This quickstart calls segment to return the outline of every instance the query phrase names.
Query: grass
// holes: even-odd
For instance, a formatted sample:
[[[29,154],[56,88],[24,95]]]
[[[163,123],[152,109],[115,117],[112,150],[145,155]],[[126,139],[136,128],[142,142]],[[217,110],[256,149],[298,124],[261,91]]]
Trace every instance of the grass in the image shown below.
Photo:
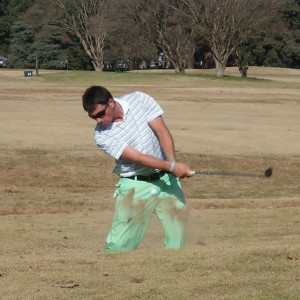
[[[85,208],[96,210],[105,206],[105,200],[102,204],[96,200],[92,200],[99,188],[98,182],[94,180],[100,170],[103,177],[107,179],[107,184],[101,188],[102,192],[107,193],[114,189],[114,185],[117,178],[111,172],[114,162],[105,155],[101,155],[95,163],[94,154],[88,155],[81,152],[67,153],[51,150],[25,149],[21,150],[10,151],[10,155],[2,158],[2,170],[0,174],[1,186],[1,192],[6,200],[0,203],[0,215],[25,213],[68,212]],[[178,153],[178,160],[185,161],[196,169],[235,171],[250,173],[263,173],[264,169],[257,170],[257,166],[266,167],[272,164],[275,173],[272,178],[203,176],[199,175],[191,180],[182,181],[187,198],[198,199],[193,205],[194,208],[255,207],[263,207],[264,202],[267,206],[292,207],[298,205],[297,197],[299,192],[300,172],[299,157],[275,157],[228,156],[188,154]],[[287,195],[291,198],[288,202],[279,199]],[[247,198],[255,201],[248,203]],[[58,196],[63,198],[57,201]],[[260,198],[263,203],[259,204]]]
[[[272,80],[260,78],[252,77],[243,77],[237,76],[225,75],[222,77],[217,77],[216,75],[212,74],[198,74],[188,73],[180,76],[187,76],[205,79],[215,80],[224,81],[246,82],[262,83],[268,83],[272,82]]]
[[[180,87],[193,86],[197,86],[201,87],[205,82],[205,86],[235,87],[237,83],[241,87],[255,87],[270,89],[275,88],[293,88],[300,89],[299,85],[294,82],[285,83],[262,78],[254,77],[241,78],[238,74],[232,75],[225,75],[224,77],[220,78],[213,74],[207,73],[196,73],[187,71],[185,74],[175,74],[171,69],[170,71],[161,73],[153,72],[150,71],[145,73],[132,71],[130,72],[108,72],[78,71],[57,71],[42,73],[41,71],[41,78],[47,82],[52,83],[67,84],[92,85],[90,84],[109,86],[120,85],[149,86],[162,86],[166,87],[173,86]]]
[[[49,82],[57,83],[62,82],[67,84],[69,83],[92,84],[99,84],[100,83],[105,86],[114,84],[123,85],[121,84],[148,85],[161,85],[161,79],[164,78],[168,83],[168,80],[176,80],[175,74],[170,73],[168,74],[159,74],[155,73],[151,74],[142,74],[126,72],[127,73],[113,72],[105,72],[77,71],[73,71],[69,72],[58,72],[46,74],[42,75],[42,78]]]
[[[275,151],[286,142],[298,149],[296,143],[290,144],[299,131],[299,124],[294,117],[298,111],[300,83],[295,80],[290,82],[255,79],[242,80],[232,77],[216,80],[210,73],[179,76],[172,74],[106,73],[41,71],[41,77],[23,78],[20,71],[7,71],[0,80],[0,122],[2,130],[0,153],[0,280],[1,300],[22,299],[211,299],[254,299],[263,300],[300,299],[300,245],[299,226],[300,204],[299,199],[300,165],[297,151],[289,153]],[[110,228],[114,207],[112,196],[117,178],[111,172],[114,162],[96,148],[92,140],[92,123],[83,116],[80,101],[81,92],[85,86],[99,83],[112,87],[115,93],[137,88],[155,94],[170,111],[168,117],[174,133],[178,134],[179,149],[197,133],[200,141],[196,152],[191,143],[177,153],[177,159],[188,163],[194,169],[261,173],[270,165],[275,169],[272,178],[201,176],[182,181],[190,213],[187,223],[186,249],[164,251],[162,232],[157,220],[153,220],[145,238],[136,252],[104,254],[104,240]],[[211,109],[212,126],[220,127],[218,118],[226,107],[234,111],[238,105],[238,118],[231,119],[235,114],[229,114],[226,120],[227,128],[220,128],[218,139],[229,133],[237,126],[243,126],[238,145],[255,123],[250,120],[250,127],[238,121],[246,116],[249,107],[259,114],[268,107],[259,122],[270,124],[279,111],[281,124],[290,130],[280,132],[280,139],[267,139],[274,148],[268,145],[269,153],[224,153],[226,146],[218,151],[204,151],[204,140],[211,150],[217,146],[206,137],[206,130],[200,122]],[[271,70],[264,68],[261,72],[287,78],[291,75],[287,70]],[[190,120],[182,116],[200,108],[201,117]],[[257,139],[257,148],[266,141]],[[291,117],[295,124],[290,127]],[[294,114],[284,115],[291,110]],[[237,140],[228,140],[235,144]]]
[[[200,176],[192,181],[183,181],[191,213],[187,229],[187,248],[183,251],[162,251],[161,233],[158,224],[153,223],[143,243],[136,252],[107,255],[103,254],[103,241],[108,231],[113,211],[110,195],[114,187],[115,177],[110,173],[112,161],[101,155],[95,166],[94,156],[83,153],[69,153],[30,149],[12,151],[2,162],[1,177],[2,193],[1,209],[2,219],[0,246],[1,259],[0,284],[3,299],[35,299],[146,299],[296,299],[299,294],[300,267],[299,262],[300,243],[298,230],[300,208],[298,198],[299,158],[277,158],[277,169],[284,166],[288,172],[279,172],[269,179],[247,179]],[[192,164],[213,167],[221,163],[227,168],[256,171],[246,166],[263,161],[268,162],[267,158],[247,157],[231,157],[226,159],[216,156],[202,156],[179,154]],[[95,181],[99,168],[106,182],[104,186]],[[102,195],[99,199],[99,187]]]
[[[8,260],[8,255],[3,255],[1,273],[2,299],[13,299],[13,295],[22,295],[23,299],[140,299],[296,299],[299,294],[299,242],[293,235],[277,234],[278,219],[285,219],[285,212],[278,210],[266,211],[262,216],[260,210],[254,211],[269,227],[257,224],[246,229],[245,225],[253,222],[253,216],[246,211],[239,212],[211,210],[202,213],[201,235],[206,237],[205,241],[198,245],[191,245],[184,251],[165,251],[157,248],[155,240],[151,235],[141,249],[134,252],[109,255],[103,255],[99,239],[103,237],[103,232],[98,233],[97,212],[66,214],[55,214],[50,220],[46,215],[34,216],[4,216],[5,225],[14,222],[23,226],[13,231],[11,226],[4,227],[8,242],[2,251],[14,253]],[[284,226],[286,231],[293,227],[295,216]],[[251,233],[254,228],[259,228],[259,232]],[[211,229],[203,224],[212,224]]]

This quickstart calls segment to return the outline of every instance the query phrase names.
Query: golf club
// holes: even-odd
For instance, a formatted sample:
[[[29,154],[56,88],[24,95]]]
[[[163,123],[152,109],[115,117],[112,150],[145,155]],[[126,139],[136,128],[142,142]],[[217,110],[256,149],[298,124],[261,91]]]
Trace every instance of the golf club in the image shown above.
[[[230,176],[249,177],[271,177],[273,172],[272,166],[265,169],[266,170],[262,173],[246,173],[232,172],[228,172],[210,171],[202,171],[200,170],[192,171],[193,175],[209,175],[226,176]]]

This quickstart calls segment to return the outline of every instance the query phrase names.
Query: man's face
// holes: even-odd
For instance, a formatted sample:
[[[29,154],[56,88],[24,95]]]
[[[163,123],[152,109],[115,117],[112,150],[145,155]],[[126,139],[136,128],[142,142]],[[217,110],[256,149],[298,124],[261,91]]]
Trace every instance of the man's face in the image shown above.
[[[96,120],[97,124],[108,125],[112,123],[112,118],[113,116],[112,109],[109,104],[109,102],[106,104],[99,104],[92,110],[88,113],[88,116],[93,119]]]

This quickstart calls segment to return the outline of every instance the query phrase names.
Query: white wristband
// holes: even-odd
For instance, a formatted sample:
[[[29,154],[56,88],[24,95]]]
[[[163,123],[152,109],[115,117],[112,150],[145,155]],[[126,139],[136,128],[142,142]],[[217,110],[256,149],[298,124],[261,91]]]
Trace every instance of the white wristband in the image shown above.
[[[174,159],[171,164],[170,171],[172,173],[174,169],[176,161]]]

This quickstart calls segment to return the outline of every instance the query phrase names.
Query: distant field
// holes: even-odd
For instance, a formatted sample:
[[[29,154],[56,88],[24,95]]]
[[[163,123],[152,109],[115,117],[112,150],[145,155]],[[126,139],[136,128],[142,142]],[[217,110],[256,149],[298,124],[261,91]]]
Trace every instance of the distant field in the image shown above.
[[[40,70],[40,77],[25,78],[22,70],[0,69],[0,219],[0,281],[1,299],[229,299],[300,299],[300,70],[252,67],[249,71],[249,79],[241,79],[236,68],[227,69],[225,78],[217,79],[211,70],[187,70],[186,75],[176,75],[169,71],[158,71],[114,73]],[[189,209],[186,249],[178,251],[167,251],[163,249],[162,229],[154,218],[144,241],[136,252],[104,255],[104,241],[110,227],[113,214],[113,193],[117,177],[112,174],[113,160],[98,150],[93,141],[94,122],[88,118],[81,105],[81,95],[87,87],[95,84],[104,85],[110,89],[115,97],[134,90],[141,90],[153,95],[165,111],[164,117],[175,139],[178,160],[187,162],[192,169],[241,172],[262,172],[268,166],[273,166],[274,174],[270,179],[240,177],[198,176],[182,181]]]

